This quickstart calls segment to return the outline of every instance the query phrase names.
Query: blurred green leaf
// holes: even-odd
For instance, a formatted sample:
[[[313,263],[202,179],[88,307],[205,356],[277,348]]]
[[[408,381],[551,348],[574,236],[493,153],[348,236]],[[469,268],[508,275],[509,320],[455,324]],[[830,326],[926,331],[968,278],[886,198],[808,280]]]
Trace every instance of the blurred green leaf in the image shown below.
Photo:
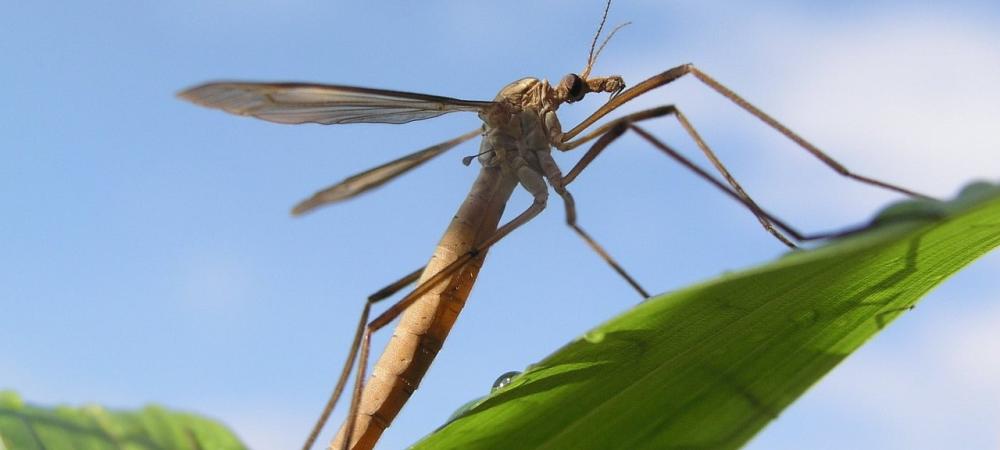
[[[110,411],[96,405],[74,408],[63,406],[44,408],[25,404],[15,392],[0,391],[0,449],[21,450],[103,450],[107,449],[136,450],[240,450],[247,448],[225,426],[193,414],[170,411],[158,406],[148,406],[138,411]]]

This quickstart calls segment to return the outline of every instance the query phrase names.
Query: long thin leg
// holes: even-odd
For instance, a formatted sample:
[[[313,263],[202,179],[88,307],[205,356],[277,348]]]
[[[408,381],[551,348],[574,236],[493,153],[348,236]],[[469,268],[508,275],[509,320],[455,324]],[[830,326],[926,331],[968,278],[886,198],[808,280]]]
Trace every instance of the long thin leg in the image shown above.
[[[868,177],[854,174],[841,164],[794,132],[691,64],[685,64],[670,69],[647,79],[620,93],[571,130],[563,134],[563,144],[557,147],[563,150],[569,150],[593,138],[593,133],[573,142],[572,139],[595,122],[623,104],[651,90],[670,83],[688,74],[695,76],[698,80],[751,114],[794,142],[841,175],[864,183],[916,197],[931,198],[911,190]]]
[[[746,193],[742,187],[718,158],[714,152],[704,141],[680,110],[675,107],[673,114],[687,134],[694,140],[696,144],[706,156],[712,164],[728,183],[745,201],[744,203],[749,207],[763,227],[772,235],[791,248],[797,247],[782,234],[776,230],[771,222],[762,213],[760,208],[752,198]]]
[[[661,141],[657,139],[641,128],[635,125],[631,125],[628,127],[638,134],[660,150],[721,190],[753,211],[751,204],[747,203],[747,198],[728,188],[704,170]],[[758,219],[764,218],[798,241],[806,241],[830,238],[852,233],[858,230],[856,229],[841,231],[806,234],[800,232],[788,225],[780,219],[758,207],[754,214],[759,214]]]
[[[350,374],[359,349],[360,342],[369,316],[372,305],[390,296],[416,281],[425,268],[422,267],[383,288],[368,297],[363,308],[348,355],[334,389],[316,423],[312,429],[303,446],[303,450],[309,450],[314,444],[339,398],[342,393]]]
[[[733,188],[740,201],[755,215],[766,231],[790,248],[797,247],[787,237],[775,228],[771,219],[742,188],[686,119],[674,105],[668,105],[637,112],[620,118],[601,127],[597,131],[604,131],[600,138],[569,173],[566,178],[571,181],[613,140],[627,129],[621,127],[641,121],[669,115],[674,116],[689,135]],[[615,133],[615,127],[620,128],[617,133]]]
[[[510,221],[502,226],[493,234],[477,245],[475,249],[464,254],[419,285],[412,291],[366,325],[361,336],[360,353],[356,375],[343,443],[344,448],[350,445],[361,398],[370,350],[371,334],[386,326],[398,317],[412,304],[434,286],[446,280],[484,251],[505,237],[510,233],[539,214],[545,208],[547,192],[540,197],[536,194],[535,201],[527,209]],[[524,186],[534,193],[533,189],[529,185]]]
[[[650,297],[649,293],[644,289],[639,284],[602,246],[578,225],[574,198],[569,191],[565,189],[564,177],[549,152],[538,153],[540,165],[553,188],[562,198],[564,203],[566,222],[569,227],[616,272],[645,299]]]
[[[841,234],[835,233],[804,234],[794,229],[781,220],[760,208],[743,196],[731,189],[675,150],[658,140],[634,124],[641,121],[671,114],[677,109],[672,106],[664,106],[641,111],[622,117],[603,126],[597,130],[603,132],[590,148],[571,170],[562,178],[563,186],[570,184],[602,151],[623,134],[630,129],[634,131],[664,153],[742,204],[756,214],[790,235],[796,240],[803,241],[827,238]]]
[[[558,194],[563,198],[566,210],[567,225],[579,235],[587,244],[594,251],[622,277],[636,290],[643,299],[649,298],[650,294],[644,289],[639,284],[618,262],[614,260],[608,252],[576,223],[575,201],[569,191],[562,189]]]

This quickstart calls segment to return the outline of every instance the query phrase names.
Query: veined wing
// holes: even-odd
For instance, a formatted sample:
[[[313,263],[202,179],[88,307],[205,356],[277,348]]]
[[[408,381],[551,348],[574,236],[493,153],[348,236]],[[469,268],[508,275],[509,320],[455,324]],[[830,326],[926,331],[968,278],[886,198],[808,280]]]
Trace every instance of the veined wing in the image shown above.
[[[311,197],[297,204],[292,211],[292,215],[300,215],[310,211],[320,206],[344,200],[380,186],[452,148],[481,134],[482,129],[477,129],[445,142],[426,148],[347,178],[340,182],[316,193]]]
[[[251,116],[273,122],[289,124],[313,123],[326,124],[362,123],[384,123],[399,124],[436,117],[450,112],[461,111],[477,112],[492,105],[492,102],[472,101],[422,94],[358,87],[301,83],[214,82],[193,87],[178,93],[179,97],[200,105],[223,110],[238,115]]]

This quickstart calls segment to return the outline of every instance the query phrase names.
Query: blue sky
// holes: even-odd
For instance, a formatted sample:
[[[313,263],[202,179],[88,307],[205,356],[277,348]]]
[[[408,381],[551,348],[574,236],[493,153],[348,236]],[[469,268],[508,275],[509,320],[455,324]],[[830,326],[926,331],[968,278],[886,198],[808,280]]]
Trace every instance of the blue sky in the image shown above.
[[[6,337],[0,341],[0,388],[16,389],[32,402],[97,402],[120,408],[155,402],[218,417],[258,450],[299,446],[332,385],[364,296],[424,263],[477,173],[458,162],[477,147],[468,144],[375,193],[297,220],[287,214],[292,204],[333,181],[478,126],[475,116],[456,114],[403,126],[282,126],[201,109],[172,98],[177,90],[209,79],[298,80],[369,86],[488,100],[506,83],[526,75],[555,79],[581,68],[602,7],[601,2],[345,2],[292,1],[14,2],[0,18],[0,54],[4,55],[0,180],[1,227],[0,302]],[[838,2],[826,5],[785,2],[728,3],[624,1],[612,6],[609,22],[634,21],[617,35],[595,67],[595,74],[619,73],[631,84],[679,63],[694,62],[862,174],[876,176],[936,195],[949,196],[971,178],[1000,178],[995,146],[1000,139],[1000,8],[989,2]],[[947,282],[829,375],[755,439],[749,448],[995,448],[1000,446],[1000,284],[1000,255],[993,253]],[[459,405],[486,392],[496,375],[526,366],[636,301],[634,294],[563,225],[560,208],[553,208],[495,248],[447,345],[421,387],[383,439],[382,448],[402,448],[436,427]],[[665,292],[731,270],[768,261],[784,251],[744,210],[631,137],[598,160],[573,186],[582,222],[651,292]],[[895,196],[840,179],[798,149],[690,79],[637,102],[636,107],[678,103],[759,202],[805,230],[834,229],[863,221]],[[658,135],[693,155],[697,151],[672,122],[651,127]],[[599,104],[594,100],[560,110],[563,124],[574,123]],[[509,210],[520,210],[531,200],[520,192]],[[578,156],[561,155],[563,168]]]

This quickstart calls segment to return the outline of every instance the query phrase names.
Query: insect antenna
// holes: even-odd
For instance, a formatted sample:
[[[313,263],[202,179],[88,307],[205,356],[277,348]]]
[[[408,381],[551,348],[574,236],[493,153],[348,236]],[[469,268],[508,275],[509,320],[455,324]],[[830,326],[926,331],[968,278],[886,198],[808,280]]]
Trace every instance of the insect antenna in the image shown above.
[[[601,22],[591,44],[588,58],[588,62],[580,77],[585,80],[588,79],[591,70],[597,59],[612,37],[622,28],[632,23],[630,22],[626,22],[616,26],[602,42],[598,48],[596,45],[605,24],[611,1],[609,0],[606,5]]]
[[[581,78],[586,79],[589,75],[595,60],[595,51],[596,45],[605,24],[612,0],[608,0],[605,7],[598,29],[593,38],[590,48],[587,65],[581,74]]]
[[[625,22],[615,27],[604,40],[601,45],[597,50],[593,57],[593,61],[591,63],[595,62],[605,47],[611,39],[618,31],[626,26],[630,25],[633,22]]]

